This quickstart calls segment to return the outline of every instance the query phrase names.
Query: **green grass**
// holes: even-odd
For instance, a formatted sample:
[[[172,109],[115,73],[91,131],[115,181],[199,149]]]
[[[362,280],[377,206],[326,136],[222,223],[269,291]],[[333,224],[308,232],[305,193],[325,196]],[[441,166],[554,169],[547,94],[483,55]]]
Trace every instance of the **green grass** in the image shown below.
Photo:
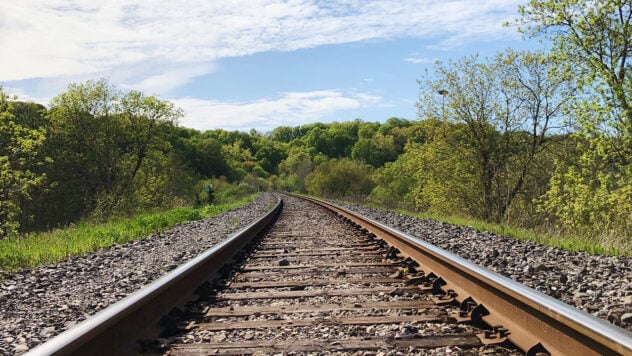
[[[458,217],[445,217],[422,214],[413,214],[417,217],[426,218],[463,226],[469,226],[480,231],[487,231],[502,236],[513,238],[520,240],[526,240],[549,246],[561,248],[566,250],[577,251],[583,251],[595,254],[614,255],[625,255],[632,256],[632,251],[619,248],[604,243],[603,239],[596,239],[588,236],[580,235],[573,235],[561,233],[549,233],[499,224],[490,223],[475,219]],[[410,216],[413,213],[407,212]]]
[[[36,233],[0,240],[0,270],[11,271],[21,268],[31,268],[43,264],[64,259],[72,255],[79,255],[117,244],[121,244],[162,231],[182,222],[196,220],[213,216],[228,210],[245,205],[253,200],[256,195],[252,195],[241,200],[226,204],[210,205],[198,208],[184,207],[161,212],[156,212],[141,214],[131,218],[117,218],[104,224],[80,223],[75,226],[42,233]]]
[[[462,226],[468,226],[480,231],[487,231],[498,235],[521,240],[526,240],[545,245],[573,251],[583,251],[595,254],[610,255],[620,255],[632,257],[632,243],[619,239],[606,233],[599,235],[591,235],[587,233],[572,234],[568,232],[552,232],[532,230],[500,224],[489,223],[484,221],[471,218],[452,216],[442,216],[424,213],[417,213],[406,210],[397,209],[396,212],[402,214],[419,218],[434,220]],[[375,208],[383,209],[385,208],[371,204]]]

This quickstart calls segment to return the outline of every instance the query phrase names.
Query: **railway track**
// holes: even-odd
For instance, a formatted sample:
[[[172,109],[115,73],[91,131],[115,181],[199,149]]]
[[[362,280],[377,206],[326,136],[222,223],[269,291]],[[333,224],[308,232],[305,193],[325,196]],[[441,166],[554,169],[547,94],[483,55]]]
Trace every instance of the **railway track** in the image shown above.
[[[33,350],[31,354],[80,353],[99,351],[126,352],[141,345],[144,353],[162,353],[170,355],[207,354],[307,353],[324,351],[350,353],[427,354],[466,350],[471,353],[527,354],[626,354],[632,352],[632,338],[630,333],[584,314],[527,288],[517,286],[464,261],[447,261],[453,257],[410,237],[399,240],[395,231],[377,223],[361,219],[341,210],[337,214],[311,203],[307,204],[294,197],[287,197],[282,211],[273,227],[265,228],[281,208],[271,210],[270,217],[253,223],[246,233],[235,236],[146,288],[45,344]],[[138,331],[152,324],[160,317],[162,337],[148,338],[158,330]],[[190,293],[200,284],[195,301],[166,313],[172,306],[191,299]],[[226,261],[236,255],[242,255],[228,268],[222,268]],[[266,232],[249,245],[248,240],[263,228]],[[214,284],[202,281],[215,278]],[[348,223],[351,218],[361,225]]]

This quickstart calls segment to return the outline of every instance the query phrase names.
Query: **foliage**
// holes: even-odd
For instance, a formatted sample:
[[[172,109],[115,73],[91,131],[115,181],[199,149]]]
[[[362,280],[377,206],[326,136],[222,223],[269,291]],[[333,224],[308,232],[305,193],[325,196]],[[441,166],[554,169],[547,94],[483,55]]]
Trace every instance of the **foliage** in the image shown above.
[[[356,160],[361,160],[374,167],[378,167],[382,166],[387,162],[395,161],[399,153],[393,136],[376,133],[372,137],[364,138],[360,138],[353,147],[351,157]]]
[[[14,108],[0,86],[0,238],[14,234],[19,230],[23,202],[30,200],[33,189],[43,184],[46,178],[45,174],[37,172],[36,168],[44,163],[44,159],[40,151],[45,139],[45,133],[43,129],[34,129],[21,124],[14,116]]]
[[[305,180],[306,189],[309,194],[326,197],[339,198],[346,197],[358,199],[369,194],[374,185],[371,179],[371,170],[366,164],[346,158],[340,159],[332,159],[317,166],[312,173],[307,176]]]
[[[556,68],[548,64],[541,53],[517,52],[509,50],[483,62],[476,56],[467,57],[445,64],[437,63],[433,74],[420,81],[421,94],[418,106],[421,118],[440,118],[454,124],[450,125],[444,123],[439,131],[433,129],[422,134],[427,143],[417,151],[417,159],[423,162],[419,179],[421,185],[416,194],[416,204],[441,213],[456,211],[490,221],[500,221],[506,218],[514,199],[525,192],[525,185],[534,175],[534,163],[547,147],[550,124],[560,121],[570,88],[567,78],[555,72]]]
[[[629,136],[632,132],[632,75],[630,71],[631,64],[629,60],[632,50],[632,1],[628,0],[555,1],[551,0],[530,0],[526,5],[518,7],[521,16],[517,22],[523,32],[533,37],[542,36],[550,40],[554,46],[551,53],[551,58],[567,65],[567,70],[576,73],[580,88],[587,92],[599,95],[602,99],[601,104],[608,108],[604,113],[610,127],[620,133]]]
[[[331,158],[349,157],[353,146],[357,140],[357,133],[360,122],[357,120],[353,122],[339,123],[333,123],[326,127],[322,126],[311,129],[301,140],[309,147],[313,147],[319,152]]]
[[[390,209],[395,208],[400,208],[415,209],[413,192],[418,183],[414,175],[421,169],[419,162],[413,159],[413,156],[407,152],[397,157],[397,161],[391,162],[387,162],[384,166],[377,169],[373,175],[373,179],[375,183],[375,187],[371,192],[369,198],[371,202],[377,203]]]
[[[582,149],[583,153],[579,159],[578,164],[568,165],[559,162],[556,170],[551,180],[551,187],[541,199],[541,208],[545,211],[552,213],[562,224],[572,230],[587,234],[592,231],[599,231],[601,235],[624,235],[632,230],[632,165],[628,165],[625,171],[610,171],[604,170],[601,161],[602,152],[596,147],[592,149]]]
[[[301,149],[295,149],[290,152],[286,159],[279,163],[279,168],[280,178],[278,184],[278,188],[288,191],[301,192],[305,192],[305,178],[312,172],[313,164],[310,154]]]
[[[630,236],[630,223],[632,216],[632,196],[630,192],[632,180],[632,66],[629,59],[632,54],[632,1],[627,0],[589,1],[554,1],[532,0],[519,8],[521,17],[517,21],[521,31],[532,37],[542,37],[551,41],[553,46],[549,58],[562,66],[576,79],[578,88],[570,114],[578,125],[576,154],[559,159],[555,173],[551,180],[551,188],[541,200],[541,210],[551,214],[566,228],[593,231],[600,235],[620,235],[622,240]]]
[[[134,188],[140,172],[147,167],[147,161],[152,158],[162,160],[161,165],[168,161],[169,144],[163,137],[164,131],[175,124],[182,113],[170,103],[132,91],[123,94],[111,86],[104,79],[80,84],[71,84],[67,92],[60,94],[51,101],[51,108],[48,115],[50,120],[49,150],[56,163],[50,177],[59,184],[54,188],[53,196],[60,198],[60,204],[65,203],[63,197],[74,201],[74,211],[68,211],[70,220],[83,211],[98,211],[98,216],[106,216],[117,210],[128,209],[137,205]],[[154,167],[159,166],[154,161]]]
[[[366,199],[392,208],[401,207],[438,216],[460,216],[542,229],[559,229],[576,232],[585,241],[626,251],[632,225],[632,126],[630,62],[630,21],[632,17],[631,1],[590,1],[530,0],[520,7],[519,29],[529,36],[545,38],[551,46],[549,52],[504,51],[489,59],[474,55],[438,64],[419,81],[418,121],[392,117],[382,123],[359,120],[278,127],[269,133],[211,130],[203,132],[175,126],[182,112],[169,103],[134,91],[123,93],[102,80],[74,84],[52,101],[49,110],[35,103],[3,103],[0,139],[11,143],[0,146],[0,158],[19,141],[28,146],[9,166],[2,161],[0,183],[15,193],[0,202],[10,224],[2,228],[20,232],[48,229],[85,219],[102,220],[147,209],[202,204],[210,199],[202,189],[213,182],[218,203],[273,188],[337,198]]]

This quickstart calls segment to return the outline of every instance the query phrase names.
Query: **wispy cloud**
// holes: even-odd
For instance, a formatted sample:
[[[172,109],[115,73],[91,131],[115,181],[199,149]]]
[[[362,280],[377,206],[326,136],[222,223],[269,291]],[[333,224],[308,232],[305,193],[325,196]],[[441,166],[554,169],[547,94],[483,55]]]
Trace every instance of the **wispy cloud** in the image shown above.
[[[11,99],[15,99],[19,101],[32,102],[44,105],[48,104],[51,98],[49,97],[37,97],[25,92],[22,88],[8,87],[2,87],[2,90],[7,94],[8,94]]]
[[[495,39],[507,34],[500,24],[514,13],[518,0],[418,0],[396,2],[388,0],[334,2],[311,0],[278,1],[274,0],[238,0],[228,1],[186,0],[160,0],[139,2],[135,0],[104,1],[99,0],[30,0],[26,1],[3,1],[0,5],[0,46],[3,50],[0,81],[14,81],[37,78],[96,76],[115,77],[119,83],[165,93],[195,77],[212,71],[214,61],[220,58],[247,55],[265,51],[287,51],[329,44],[350,43],[373,39],[386,39],[402,37],[433,37],[441,48],[456,46],[468,39]]]
[[[180,123],[184,126],[204,130],[215,128],[246,131],[252,128],[262,131],[269,131],[278,126],[294,126],[312,122],[316,119],[322,120],[342,110],[356,109],[379,104],[382,98],[365,93],[344,93],[339,90],[322,90],[318,91],[281,93],[279,97],[271,99],[267,98],[249,102],[224,102],[191,98],[172,100],[185,111],[186,116]],[[329,120],[346,120],[350,118],[341,118],[330,117]]]
[[[433,63],[438,59],[436,58],[418,57],[406,57],[408,58],[404,58],[404,61],[416,64],[431,63]]]

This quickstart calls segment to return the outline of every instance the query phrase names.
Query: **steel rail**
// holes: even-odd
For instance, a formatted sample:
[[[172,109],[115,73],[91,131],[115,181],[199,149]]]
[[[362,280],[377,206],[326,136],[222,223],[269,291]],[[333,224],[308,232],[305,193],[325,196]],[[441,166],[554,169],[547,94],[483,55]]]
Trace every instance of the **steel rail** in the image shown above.
[[[272,223],[281,211],[283,203],[280,197],[275,206],[262,216],[247,226],[196,257],[148,285],[101,311],[72,328],[31,350],[27,355],[62,355],[75,354],[80,355],[123,354],[133,350],[133,345],[142,330],[152,327],[175,306],[186,300],[200,284],[207,280],[249,242],[255,236]]]
[[[427,276],[431,272],[440,277],[437,287],[444,291],[456,296],[455,300],[464,304],[477,305],[469,313],[470,318],[483,322],[499,331],[496,335],[488,335],[490,343],[507,339],[529,355],[544,352],[554,355],[632,355],[632,333],[596,317],[498,274],[412,236],[332,203],[309,197],[299,196],[336,212],[396,247],[402,254],[415,260]]]

